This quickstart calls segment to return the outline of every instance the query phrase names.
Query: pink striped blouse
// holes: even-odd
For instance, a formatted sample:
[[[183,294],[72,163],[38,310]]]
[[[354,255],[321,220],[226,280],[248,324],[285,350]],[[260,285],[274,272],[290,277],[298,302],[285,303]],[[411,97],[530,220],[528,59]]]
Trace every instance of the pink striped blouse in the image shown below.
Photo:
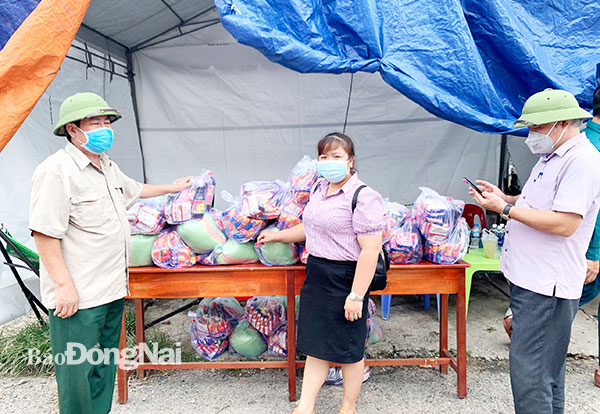
[[[357,205],[353,215],[352,210],[352,199],[356,189],[364,183],[358,179],[356,172],[336,193],[326,196],[329,182],[324,179],[318,181],[303,214],[306,238],[306,249],[311,255],[332,260],[357,261],[361,250],[357,239],[357,235],[370,235],[382,232],[384,228],[383,215],[384,217],[383,201],[381,195],[369,187],[363,188],[359,194]]]

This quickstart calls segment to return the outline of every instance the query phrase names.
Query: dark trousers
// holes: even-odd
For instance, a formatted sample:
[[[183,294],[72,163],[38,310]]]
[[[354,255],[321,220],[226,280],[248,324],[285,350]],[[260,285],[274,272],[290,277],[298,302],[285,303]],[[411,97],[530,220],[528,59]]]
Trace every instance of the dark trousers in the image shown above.
[[[511,346],[510,351],[510,376],[516,414],[562,414],[564,410],[564,390],[566,358],[571,332],[571,327],[578,308],[578,301],[542,295],[511,284],[510,291],[510,305],[513,313]]]
[[[582,306],[596,298],[600,292],[600,275],[598,275],[594,282],[584,285],[581,298],[580,297],[579,306]],[[599,361],[600,366],[600,323],[598,329]],[[599,301],[598,311],[598,315],[600,315],[600,303]]]
[[[79,310],[73,316],[63,319],[52,315],[54,310],[50,310],[49,324],[51,345],[58,388],[59,409],[61,414],[107,414],[111,409],[117,362],[116,353],[119,346],[121,324],[124,307],[124,299],[119,299],[110,303],[92,308]],[[87,352],[93,348],[117,350],[108,358],[108,363],[102,362],[98,364],[90,362],[88,358],[81,362],[82,353],[80,347],[86,348]],[[71,359],[77,363],[71,364],[67,363],[66,356],[69,346],[75,352]],[[99,361],[100,357],[96,354],[92,360]]]

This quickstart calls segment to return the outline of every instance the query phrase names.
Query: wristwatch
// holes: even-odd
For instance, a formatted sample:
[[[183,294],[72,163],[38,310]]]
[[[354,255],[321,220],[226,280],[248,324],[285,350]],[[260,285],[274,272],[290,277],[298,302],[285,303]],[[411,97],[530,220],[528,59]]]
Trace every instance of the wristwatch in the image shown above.
[[[349,299],[354,301],[363,302],[364,300],[364,298],[359,296],[355,293],[351,291],[349,295],[348,296]]]
[[[508,220],[510,219],[509,214],[510,211],[513,206],[514,205],[508,204],[504,207],[504,208],[501,214],[501,217],[506,220]]]

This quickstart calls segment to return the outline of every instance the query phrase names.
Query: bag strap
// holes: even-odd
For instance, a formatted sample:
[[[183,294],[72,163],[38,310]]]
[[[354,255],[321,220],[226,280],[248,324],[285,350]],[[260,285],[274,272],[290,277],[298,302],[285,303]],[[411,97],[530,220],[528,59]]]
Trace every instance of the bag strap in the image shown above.
[[[352,212],[353,214],[355,210],[357,205],[358,197],[359,194],[362,189],[367,187],[367,185],[360,185],[355,191],[352,202]]]

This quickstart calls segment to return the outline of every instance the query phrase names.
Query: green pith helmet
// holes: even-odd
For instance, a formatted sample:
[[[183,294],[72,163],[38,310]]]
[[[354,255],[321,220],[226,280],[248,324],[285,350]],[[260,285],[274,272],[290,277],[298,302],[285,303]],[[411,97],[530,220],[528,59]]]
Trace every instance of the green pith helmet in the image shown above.
[[[522,114],[520,118],[513,124],[517,128],[535,126],[550,123],[568,120],[592,118],[590,114],[580,107],[575,97],[567,91],[551,89],[546,89],[535,94],[528,98],[523,107]]]
[[[60,118],[53,132],[57,136],[67,136],[65,125],[78,121],[85,118],[89,118],[99,116],[109,116],[111,121],[114,122],[122,117],[121,113],[117,110],[109,107],[107,103],[103,98],[96,94],[87,92],[78,93],[67,98],[62,104],[60,110]]]

